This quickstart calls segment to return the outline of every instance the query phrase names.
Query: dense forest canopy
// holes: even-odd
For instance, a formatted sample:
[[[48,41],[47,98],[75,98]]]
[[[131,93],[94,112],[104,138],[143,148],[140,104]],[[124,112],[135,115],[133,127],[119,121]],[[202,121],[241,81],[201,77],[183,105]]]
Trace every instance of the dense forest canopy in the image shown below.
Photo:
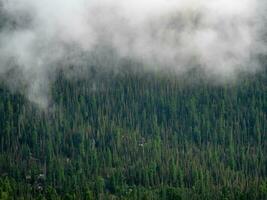
[[[0,91],[0,199],[168,199],[267,199],[267,74],[265,70],[253,76],[244,76],[235,83],[213,85],[197,72],[178,78],[168,73],[149,73],[125,69],[123,73],[93,69],[85,76],[90,78],[78,79],[70,78],[61,73],[57,76],[56,81],[51,87],[51,105],[44,110],[30,102],[18,93],[11,93],[2,83]]]

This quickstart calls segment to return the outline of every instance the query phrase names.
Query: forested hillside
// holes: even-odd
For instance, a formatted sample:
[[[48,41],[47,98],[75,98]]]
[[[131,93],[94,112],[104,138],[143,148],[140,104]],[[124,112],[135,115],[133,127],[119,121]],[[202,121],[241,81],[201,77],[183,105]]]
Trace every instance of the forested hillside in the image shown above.
[[[67,78],[62,72],[51,86],[51,102],[48,108],[42,109],[28,101],[22,94],[13,93],[2,83],[0,89],[0,199],[69,199],[102,200],[106,199],[145,200],[161,199],[165,200],[194,199],[267,199],[267,70],[255,75],[245,76],[231,83],[215,84],[204,79],[197,72],[181,77],[176,77],[169,74],[137,72],[101,72],[92,69],[84,79]]]

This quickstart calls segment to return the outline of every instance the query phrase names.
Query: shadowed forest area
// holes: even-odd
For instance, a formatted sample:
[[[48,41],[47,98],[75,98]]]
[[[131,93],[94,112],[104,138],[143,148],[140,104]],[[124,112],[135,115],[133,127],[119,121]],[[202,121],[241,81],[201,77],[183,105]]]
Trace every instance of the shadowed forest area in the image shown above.
[[[45,110],[38,108],[18,93],[10,93],[3,82],[0,91],[0,199],[45,199],[49,200],[60,199],[82,199],[87,200],[100,199],[150,200],[157,199],[169,200],[198,199],[267,199],[267,74],[266,69],[256,75],[244,76],[237,83],[211,84],[203,79],[199,73],[192,73],[178,78],[169,74],[131,72],[126,70],[119,73],[94,70],[87,73],[89,78],[79,79],[68,78],[61,72],[51,87],[51,105]]]

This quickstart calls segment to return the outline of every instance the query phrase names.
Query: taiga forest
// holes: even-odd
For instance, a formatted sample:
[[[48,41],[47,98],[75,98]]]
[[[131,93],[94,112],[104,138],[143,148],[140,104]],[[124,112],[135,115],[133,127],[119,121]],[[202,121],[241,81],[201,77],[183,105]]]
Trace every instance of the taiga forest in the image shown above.
[[[142,2],[115,0],[76,0],[0,0],[0,200],[267,200],[267,31],[264,31],[267,23],[266,5],[258,0],[218,0],[188,1],[146,0]]]

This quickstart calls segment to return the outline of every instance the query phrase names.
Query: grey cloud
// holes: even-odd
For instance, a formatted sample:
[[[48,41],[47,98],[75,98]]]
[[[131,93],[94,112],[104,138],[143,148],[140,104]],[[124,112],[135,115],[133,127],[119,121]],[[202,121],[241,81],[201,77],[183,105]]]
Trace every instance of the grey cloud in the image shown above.
[[[118,64],[120,59],[129,58],[138,61],[150,69],[173,70],[179,74],[185,73],[192,67],[199,67],[209,76],[226,79],[235,77],[241,72],[256,72],[260,67],[257,56],[266,54],[266,42],[264,28],[266,21],[265,13],[266,5],[259,0],[158,0],[44,0],[40,1],[34,0],[0,0],[1,10],[0,55],[0,79],[6,79],[11,88],[19,90],[21,85],[13,83],[19,81],[25,83],[26,93],[29,99],[43,107],[47,105],[49,98],[49,87],[51,76],[59,69],[63,70],[69,65],[84,66],[92,64],[98,64],[115,68]],[[17,71],[10,81],[6,75],[11,70]],[[107,53],[109,48],[112,49],[113,55]],[[107,46],[107,50],[102,49]]]

